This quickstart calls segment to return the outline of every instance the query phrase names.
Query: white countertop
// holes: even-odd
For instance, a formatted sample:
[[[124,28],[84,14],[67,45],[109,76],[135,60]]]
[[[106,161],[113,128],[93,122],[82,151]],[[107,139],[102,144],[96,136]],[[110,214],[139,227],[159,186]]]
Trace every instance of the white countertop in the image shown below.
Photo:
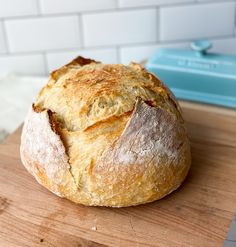
[[[12,132],[23,122],[28,110],[30,106],[34,100],[37,94],[42,87],[47,82],[47,78],[43,77],[21,76],[11,74],[5,75],[0,76],[0,143],[7,134]]]

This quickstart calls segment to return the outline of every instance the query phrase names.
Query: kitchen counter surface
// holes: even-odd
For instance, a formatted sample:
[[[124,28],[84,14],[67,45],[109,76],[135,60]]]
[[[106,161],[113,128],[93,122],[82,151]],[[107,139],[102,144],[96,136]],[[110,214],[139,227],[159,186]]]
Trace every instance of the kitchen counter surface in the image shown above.
[[[47,78],[43,77],[27,76],[21,76],[13,74],[3,75],[0,74],[0,118],[1,119],[0,124],[0,142],[10,133],[12,133],[19,125],[23,121],[31,103],[34,99],[41,88],[46,82]]]
[[[19,157],[20,129],[10,136],[0,147],[0,247],[31,246],[68,246],[72,247],[85,246],[123,246],[194,247],[219,247],[223,245],[226,238],[231,239],[227,234],[236,210],[236,111],[185,102],[181,102],[191,142],[193,164],[186,180],[178,190],[161,200],[141,206],[122,208],[87,207],[74,204],[51,193],[38,184],[22,165]],[[229,241],[224,244],[233,244],[233,238]]]

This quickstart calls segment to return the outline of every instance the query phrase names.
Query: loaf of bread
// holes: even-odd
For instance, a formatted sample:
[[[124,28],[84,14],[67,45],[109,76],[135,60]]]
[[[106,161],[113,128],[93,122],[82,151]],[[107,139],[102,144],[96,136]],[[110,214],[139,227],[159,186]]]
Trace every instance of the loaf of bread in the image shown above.
[[[154,201],[163,197],[178,188],[185,178],[190,167],[191,161],[189,142],[179,105],[171,92],[157,77],[146,71],[140,64],[132,63],[128,66],[117,64],[105,64],[89,59],[78,57],[70,63],[51,73],[48,83],[40,92],[30,110],[24,124],[21,140],[21,158],[24,165],[40,184],[59,196],[64,197],[74,202],[86,205],[121,207],[141,204]]]

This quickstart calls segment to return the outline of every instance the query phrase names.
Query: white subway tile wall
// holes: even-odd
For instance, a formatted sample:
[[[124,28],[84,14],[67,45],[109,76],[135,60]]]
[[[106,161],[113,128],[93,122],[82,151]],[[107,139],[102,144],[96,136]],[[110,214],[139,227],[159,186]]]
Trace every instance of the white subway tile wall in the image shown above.
[[[105,63],[118,63],[117,52],[115,48],[104,48],[106,49],[101,49],[81,50],[66,51],[60,52],[53,52],[46,54],[48,69],[49,72],[52,71],[66,63],[68,63],[79,54],[85,57],[90,57],[94,59],[99,61],[103,61]]]
[[[19,16],[17,17],[24,16],[28,16],[37,14],[38,12],[37,4],[37,0],[0,0],[0,18],[9,17],[14,17]]]
[[[222,39],[214,40],[212,41],[213,45],[211,51],[216,52],[218,52],[230,55],[236,55],[236,37],[234,38]]]
[[[201,38],[209,38],[213,43],[212,51],[236,55],[236,0],[85,0],[0,0],[0,74],[11,71],[22,74],[44,75],[68,62],[78,55],[89,57],[108,63],[123,63],[127,64],[131,61],[139,62],[147,58],[152,52],[161,47],[167,47],[188,48],[191,40]]]
[[[121,11],[105,13],[87,14],[83,15],[82,19],[84,34],[84,46],[94,46],[117,45],[133,43],[152,42],[157,41],[157,9],[146,9],[142,10]]]
[[[171,40],[181,40],[198,38],[205,37],[212,37],[229,35],[233,35],[235,23],[235,2],[227,2],[223,3],[212,3],[195,5],[170,7],[165,7],[161,8],[160,13],[160,40],[164,41]]]
[[[26,74],[35,75],[44,75],[46,72],[43,55],[39,54],[31,55],[32,54],[28,55],[18,55],[0,56],[0,76],[1,74],[12,73],[12,71],[13,71],[18,74],[23,75],[28,75]]]
[[[7,36],[9,43],[9,48],[10,52],[18,52],[41,51],[57,49],[71,48],[75,48],[80,46],[79,24],[79,20],[78,16],[74,15],[73,16],[53,17],[35,18],[31,19],[13,20],[9,20],[5,21]]]
[[[66,13],[72,13],[84,11],[99,10],[101,10],[112,9],[116,7],[116,0],[58,0],[40,0],[40,4],[41,8],[43,14]]]
[[[154,51],[160,48],[179,48],[188,49],[189,47],[189,43],[172,43],[170,44],[158,44],[150,45],[138,46],[134,46],[122,47],[120,50],[120,57],[121,63],[125,64],[129,64],[131,60],[132,61],[143,61],[147,59]]]

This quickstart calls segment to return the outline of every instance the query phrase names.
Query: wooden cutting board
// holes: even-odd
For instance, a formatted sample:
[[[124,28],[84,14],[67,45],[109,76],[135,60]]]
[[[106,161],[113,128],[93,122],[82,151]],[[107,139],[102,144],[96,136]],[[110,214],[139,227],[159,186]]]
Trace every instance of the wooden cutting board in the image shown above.
[[[213,247],[222,246],[225,239],[236,210],[236,111],[181,102],[191,141],[193,163],[189,174],[183,185],[175,192],[161,200],[149,204],[133,207],[116,209],[99,207],[87,207],[74,204],[65,199],[61,199],[40,186],[24,168],[21,163],[19,155],[20,133],[20,128],[0,146],[0,247],[43,246],[68,247],[91,246],[140,246],[177,247],[182,246],[191,247]]]

